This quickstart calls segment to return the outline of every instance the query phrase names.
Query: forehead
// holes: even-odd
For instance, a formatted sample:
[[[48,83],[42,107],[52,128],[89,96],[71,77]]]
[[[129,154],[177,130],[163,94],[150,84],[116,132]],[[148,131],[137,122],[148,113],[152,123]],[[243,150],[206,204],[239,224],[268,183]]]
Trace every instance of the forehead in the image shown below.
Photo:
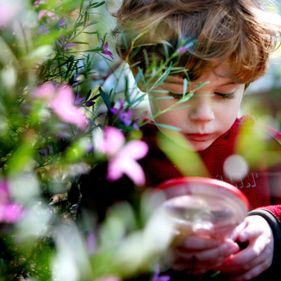
[[[214,62],[210,64],[210,65],[202,75],[197,79],[191,82],[195,83],[195,84],[199,82],[206,82],[208,81],[217,84],[239,84],[231,71],[231,67],[228,63],[224,63],[218,64]],[[184,79],[182,76],[178,75],[174,75],[168,77],[165,82],[168,83],[182,84]]]

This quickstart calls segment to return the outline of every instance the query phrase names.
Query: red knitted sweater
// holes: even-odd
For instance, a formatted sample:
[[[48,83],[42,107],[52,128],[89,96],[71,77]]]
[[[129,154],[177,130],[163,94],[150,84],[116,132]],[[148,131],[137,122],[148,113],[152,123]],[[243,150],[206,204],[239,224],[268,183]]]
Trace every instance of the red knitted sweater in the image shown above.
[[[208,170],[211,177],[226,181],[234,185],[244,193],[250,202],[250,209],[253,210],[261,207],[274,214],[277,219],[281,222],[281,156],[280,133],[272,129],[266,129],[268,138],[257,156],[255,168],[250,168],[244,177],[235,181],[225,175],[223,167],[226,159],[230,156],[237,153],[237,142],[240,130],[246,122],[251,122],[251,126],[255,126],[253,120],[244,117],[236,120],[230,130],[220,137],[207,149],[199,152],[199,154]],[[142,165],[145,171],[148,186],[155,186],[169,179],[182,176],[181,172],[178,170],[158,147],[156,138],[158,130],[156,126],[151,124],[143,127],[144,139],[148,144],[150,149],[147,157],[142,161]],[[253,138],[253,143],[258,141]],[[259,131],[263,128],[257,128]],[[252,146],[246,149],[252,149]]]

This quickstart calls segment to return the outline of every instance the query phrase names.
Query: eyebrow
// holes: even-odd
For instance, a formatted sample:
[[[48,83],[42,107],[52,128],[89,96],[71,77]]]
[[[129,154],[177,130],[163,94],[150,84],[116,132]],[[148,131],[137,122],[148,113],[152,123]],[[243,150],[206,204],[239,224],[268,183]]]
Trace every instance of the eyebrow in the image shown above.
[[[222,84],[218,86],[223,86],[234,85],[238,85],[239,83],[232,81],[228,81],[230,82],[227,82],[223,84]]]
[[[169,81],[168,77],[164,83],[177,85],[181,85],[183,84],[183,80],[179,81],[180,80],[171,80]],[[228,81],[222,84],[218,85],[219,87],[222,86],[229,86],[241,84],[236,82],[232,80],[230,81]],[[187,81],[192,83],[194,81]],[[208,82],[207,80],[206,82]]]
[[[169,77],[169,76],[165,79],[164,83],[177,84],[182,84],[184,79],[180,77],[175,77],[177,76]]]

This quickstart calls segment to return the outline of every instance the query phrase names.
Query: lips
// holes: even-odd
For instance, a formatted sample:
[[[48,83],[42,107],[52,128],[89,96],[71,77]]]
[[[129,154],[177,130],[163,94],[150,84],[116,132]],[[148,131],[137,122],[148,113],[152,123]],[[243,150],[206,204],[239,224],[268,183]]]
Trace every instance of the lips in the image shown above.
[[[185,135],[189,141],[196,142],[205,142],[210,140],[214,137],[213,136],[212,134],[185,134]]]

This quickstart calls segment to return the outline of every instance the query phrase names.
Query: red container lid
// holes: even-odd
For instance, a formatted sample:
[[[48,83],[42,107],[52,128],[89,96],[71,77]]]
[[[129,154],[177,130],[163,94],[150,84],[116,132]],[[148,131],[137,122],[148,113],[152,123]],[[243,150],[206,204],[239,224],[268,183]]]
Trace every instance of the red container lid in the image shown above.
[[[174,219],[181,232],[210,236],[214,238],[221,238],[230,234],[237,225],[241,223],[247,214],[249,209],[249,204],[245,195],[236,187],[226,182],[215,179],[203,177],[182,177],[169,180],[161,184],[157,187],[157,191],[163,195],[164,201],[161,206],[168,210]]]

